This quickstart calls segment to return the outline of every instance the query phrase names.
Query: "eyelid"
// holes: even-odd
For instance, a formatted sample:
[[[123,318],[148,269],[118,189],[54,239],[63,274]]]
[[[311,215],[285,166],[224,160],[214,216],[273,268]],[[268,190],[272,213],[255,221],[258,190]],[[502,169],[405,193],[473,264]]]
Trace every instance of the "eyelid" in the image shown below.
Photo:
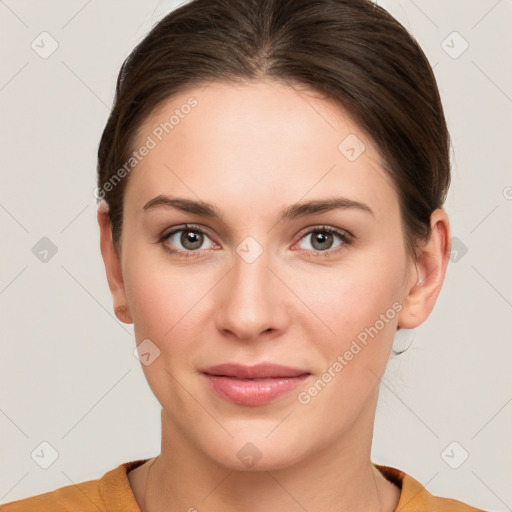
[[[339,228],[326,224],[321,224],[317,225],[312,225],[308,226],[299,232],[298,236],[300,240],[306,235],[311,233],[316,232],[324,231],[340,235],[340,236],[344,235],[348,238],[353,239],[354,237],[351,232],[345,229]]]
[[[166,229],[162,233],[161,238],[166,238],[178,231],[186,230],[197,231],[211,236],[209,229],[204,226],[199,225],[191,223],[185,223],[176,225]]]

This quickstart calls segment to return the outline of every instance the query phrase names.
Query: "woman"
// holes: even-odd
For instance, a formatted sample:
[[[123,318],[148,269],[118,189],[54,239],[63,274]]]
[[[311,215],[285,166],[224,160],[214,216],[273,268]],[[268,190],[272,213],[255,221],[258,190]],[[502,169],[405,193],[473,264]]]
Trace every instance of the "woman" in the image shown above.
[[[161,20],[125,61],[119,75],[115,102],[98,150],[98,218],[103,258],[117,318],[134,326],[139,356],[149,385],[162,407],[162,449],[156,458],[126,462],[97,479],[1,506],[4,511],[88,510],[157,512],[165,510],[256,511],[282,510],[441,511],[477,511],[463,502],[432,496],[419,482],[396,468],[371,463],[370,454],[379,387],[397,329],[414,329],[428,319],[442,286],[450,251],[449,219],[442,208],[450,180],[449,139],[435,78],[422,50],[404,28],[385,11],[367,0],[192,0]]]

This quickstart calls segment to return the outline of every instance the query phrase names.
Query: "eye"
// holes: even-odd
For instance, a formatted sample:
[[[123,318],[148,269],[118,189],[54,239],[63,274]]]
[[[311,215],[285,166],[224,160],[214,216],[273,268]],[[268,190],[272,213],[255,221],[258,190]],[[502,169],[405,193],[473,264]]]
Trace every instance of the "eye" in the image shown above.
[[[309,251],[313,251],[313,256],[327,256],[344,249],[346,245],[352,244],[352,237],[348,232],[329,226],[318,226],[306,233],[301,239],[309,242],[300,246],[301,242],[298,243],[300,249]],[[327,253],[325,254],[314,254],[317,253]],[[338,243],[336,245],[336,239],[338,239]]]
[[[203,250],[212,249],[220,246],[214,243],[203,229],[196,225],[186,225],[178,226],[165,233],[156,241],[164,246],[165,250],[178,256],[191,257],[199,256]],[[298,244],[299,248],[309,253],[314,257],[330,256],[337,253],[342,250],[348,245],[353,243],[353,236],[346,231],[329,226],[317,226],[305,233],[301,238]],[[308,241],[312,249],[305,247],[302,241]]]
[[[196,226],[186,225],[175,228],[161,236],[158,242],[162,244],[170,253],[182,253],[184,257],[193,256],[201,250],[210,249],[216,245],[210,239],[204,230]]]

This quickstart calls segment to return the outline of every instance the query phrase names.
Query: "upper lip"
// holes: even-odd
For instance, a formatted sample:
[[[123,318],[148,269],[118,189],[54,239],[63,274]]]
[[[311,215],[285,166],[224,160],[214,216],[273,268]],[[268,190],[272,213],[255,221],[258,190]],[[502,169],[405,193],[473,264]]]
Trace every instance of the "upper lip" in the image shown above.
[[[209,375],[218,376],[223,376],[247,379],[289,377],[296,377],[310,373],[304,370],[271,363],[263,363],[251,366],[244,365],[233,363],[226,363],[202,369],[201,372]]]

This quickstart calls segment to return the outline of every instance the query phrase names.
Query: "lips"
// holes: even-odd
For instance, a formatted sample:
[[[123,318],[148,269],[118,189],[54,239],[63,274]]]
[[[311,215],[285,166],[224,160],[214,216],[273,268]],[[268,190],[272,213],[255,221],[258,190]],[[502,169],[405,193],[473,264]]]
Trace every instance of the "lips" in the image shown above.
[[[250,366],[240,365],[231,363],[227,363],[207,368],[201,371],[204,373],[215,376],[235,377],[239,379],[262,379],[269,378],[292,377],[296,377],[309,373],[307,371],[279,365],[267,363]]]
[[[310,373],[302,369],[267,363],[250,366],[229,363],[203,368],[201,372],[207,380],[211,389],[224,399],[239,405],[248,405],[253,406],[266,404],[290,392],[301,384],[309,377]]]

